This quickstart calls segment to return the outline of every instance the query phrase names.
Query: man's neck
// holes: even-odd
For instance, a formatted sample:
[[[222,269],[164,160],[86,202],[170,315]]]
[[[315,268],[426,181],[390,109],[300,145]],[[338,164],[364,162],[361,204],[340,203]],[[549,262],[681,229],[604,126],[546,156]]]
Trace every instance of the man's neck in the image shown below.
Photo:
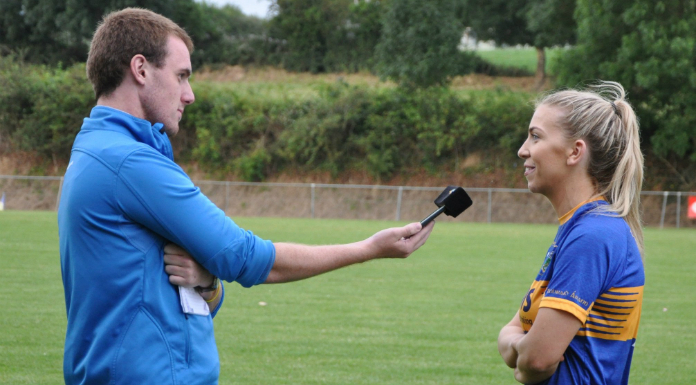
[[[145,119],[145,115],[137,93],[130,92],[122,87],[120,87],[109,95],[102,95],[97,101],[97,105],[109,107],[119,110],[141,119]]]

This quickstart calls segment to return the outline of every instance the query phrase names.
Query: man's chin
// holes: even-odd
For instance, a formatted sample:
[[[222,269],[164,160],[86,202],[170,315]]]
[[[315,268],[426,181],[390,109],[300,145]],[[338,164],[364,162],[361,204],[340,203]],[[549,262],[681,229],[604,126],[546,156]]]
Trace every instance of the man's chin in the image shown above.
[[[168,136],[168,137],[172,137],[176,136],[179,130],[179,129],[178,125],[172,126],[166,126],[165,124],[165,131]]]

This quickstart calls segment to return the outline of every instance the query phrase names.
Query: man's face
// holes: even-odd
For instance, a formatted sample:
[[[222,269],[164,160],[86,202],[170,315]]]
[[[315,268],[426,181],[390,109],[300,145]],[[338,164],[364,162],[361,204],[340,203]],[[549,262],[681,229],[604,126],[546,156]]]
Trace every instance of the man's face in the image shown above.
[[[144,111],[145,119],[153,123],[162,123],[168,136],[172,137],[177,134],[185,106],[193,103],[195,99],[189,80],[192,70],[189,51],[182,40],[173,36],[169,36],[167,44],[167,55],[162,68],[152,67],[152,79],[141,95],[141,103]]]

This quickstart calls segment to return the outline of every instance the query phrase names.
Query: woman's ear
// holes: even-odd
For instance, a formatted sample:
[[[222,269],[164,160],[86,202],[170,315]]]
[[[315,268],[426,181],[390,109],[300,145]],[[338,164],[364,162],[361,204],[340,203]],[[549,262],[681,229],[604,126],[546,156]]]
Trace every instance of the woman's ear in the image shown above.
[[[144,85],[146,79],[148,63],[147,59],[141,54],[137,54],[131,59],[130,64],[130,72],[137,84]]]
[[[567,166],[574,166],[580,164],[587,163],[589,160],[589,151],[586,143],[583,139],[578,139],[573,142],[570,152],[567,158]]]

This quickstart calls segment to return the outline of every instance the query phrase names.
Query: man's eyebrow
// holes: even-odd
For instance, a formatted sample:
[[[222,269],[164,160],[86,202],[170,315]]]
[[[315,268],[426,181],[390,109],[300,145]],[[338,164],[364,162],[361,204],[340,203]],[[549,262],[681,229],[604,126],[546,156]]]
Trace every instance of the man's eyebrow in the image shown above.
[[[178,72],[182,73],[188,77],[190,77],[190,76],[192,72],[190,68],[185,68],[183,69],[182,69]]]

